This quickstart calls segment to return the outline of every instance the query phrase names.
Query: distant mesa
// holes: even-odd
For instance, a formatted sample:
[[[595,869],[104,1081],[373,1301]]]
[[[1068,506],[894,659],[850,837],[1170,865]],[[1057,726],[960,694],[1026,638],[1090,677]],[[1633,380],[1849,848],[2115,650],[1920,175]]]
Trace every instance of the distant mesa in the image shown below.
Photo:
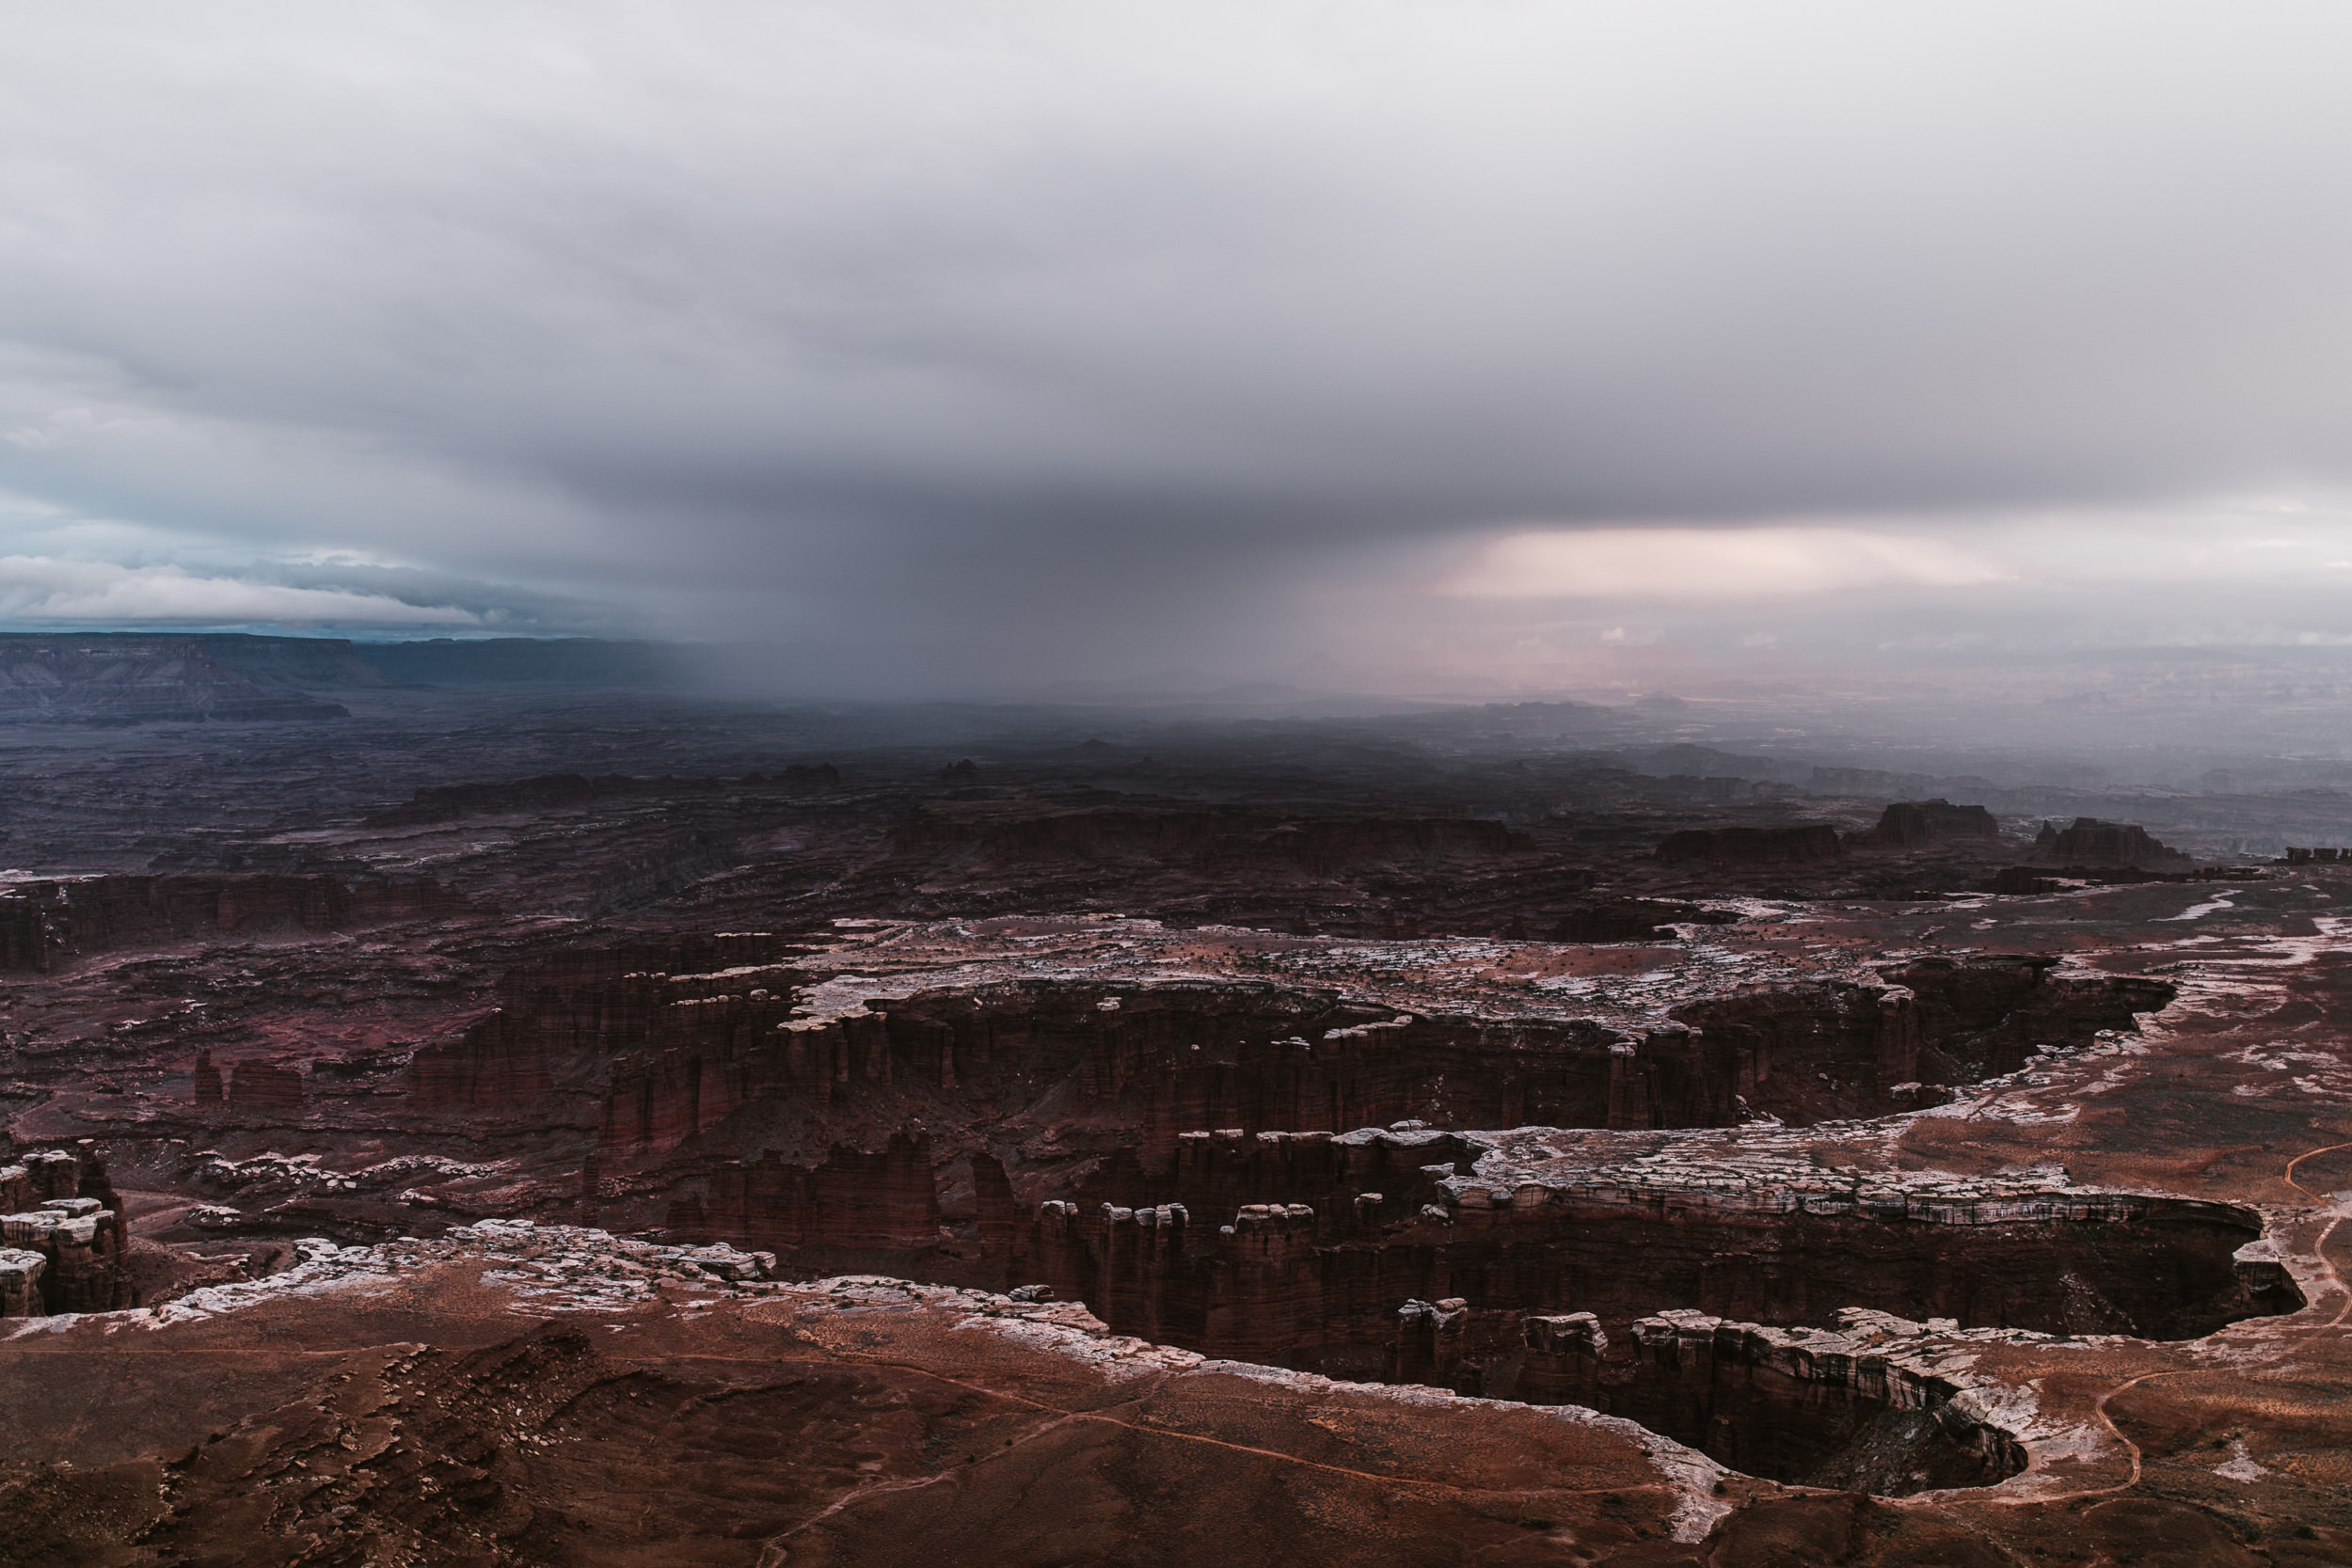
[[[2036,839],[2033,859],[2037,863],[2071,866],[2133,868],[2150,870],[2187,870],[2195,863],[2190,856],[2164,846],[2137,825],[2107,822],[2089,817],[2076,817],[2069,828],[2060,830],[2045,819]]]
[[[1900,847],[1916,847],[1946,841],[1999,841],[1998,822],[1984,805],[1955,805],[1940,797],[1932,800],[1898,801],[1887,805],[1875,828],[1853,838],[1856,843]]]
[[[288,689],[281,683],[254,679],[215,657],[210,638],[144,635],[31,636],[0,636],[0,722],[128,725],[158,721],[268,721],[347,717],[345,707]]]
[[[405,687],[481,688],[668,689],[689,685],[697,675],[691,651],[664,644],[577,639],[484,639],[360,644],[345,639],[219,633],[93,632],[77,634],[0,634],[0,723],[131,725],[154,722],[318,721],[349,716],[331,693],[375,693]]]
[[[1671,834],[1657,847],[1656,859],[1667,864],[1781,864],[1813,863],[1836,859],[1843,852],[1836,829],[1828,824],[1802,824],[1777,828],[1737,827],[1683,831]]]
[[[953,784],[968,784],[977,783],[979,776],[979,769],[975,762],[966,757],[941,769],[939,776],[942,782]]]

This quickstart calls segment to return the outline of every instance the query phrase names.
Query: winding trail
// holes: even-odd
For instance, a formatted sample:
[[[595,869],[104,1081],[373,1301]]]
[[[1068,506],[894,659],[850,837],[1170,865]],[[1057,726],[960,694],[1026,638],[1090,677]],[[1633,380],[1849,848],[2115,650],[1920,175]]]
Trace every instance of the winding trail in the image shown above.
[[[2352,1290],[2327,1253],[2328,1244],[2344,1220],[2341,1214],[2332,1217],[2312,1243],[2313,1254],[2328,1275],[2341,1300],[2336,1314],[2326,1323],[2313,1328],[2292,1347],[2298,1349],[2328,1331],[2342,1325],[2352,1313]],[[2326,1200],[2295,1180],[2295,1169],[2309,1159],[2352,1148],[2352,1141],[2312,1149],[2290,1160],[2279,1179],[2316,1205]]]
[[[2143,1449],[2122,1433],[2107,1411],[2111,1400],[2143,1384],[2164,1378],[2198,1375],[2211,1370],[2200,1367],[2164,1370],[2143,1373],[2112,1386],[2100,1396],[2091,1409],[2098,1421],[2130,1454],[2130,1475],[2121,1482],[2063,1492],[1994,1500],[2010,1507],[2035,1507],[2122,1493],[2138,1484],[2144,1472]],[[2271,1367],[2344,1324],[2352,1314],[2352,1289],[2326,1250],[2344,1216],[2331,1217],[2312,1243],[2312,1253],[2326,1275],[2339,1304],[2333,1315],[2249,1365],[2252,1367]],[[2288,1161],[2277,1179],[2317,1206],[2327,1200],[2295,1180],[2295,1170],[2306,1161],[2327,1154],[2352,1149],[2352,1141],[2309,1149]]]
[[[1579,1488],[1481,1487],[1405,1475],[1367,1471],[1313,1460],[1279,1450],[1122,1419],[1106,1412],[1141,1403],[1160,1392],[1177,1373],[1162,1373],[1145,1389],[1096,1411],[1071,1411],[1022,1394],[943,1373],[908,1362],[827,1347],[828,1355],[843,1360],[903,1371],[987,1398],[1020,1404],[1050,1417],[1016,1438],[961,1467],[951,1467],[930,1477],[894,1479],[854,1488],[799,1524],[764,1539],[757,1568],[778,1568],[791,1557],[786,1542],[841,1513],[882,1497],[959,1481],[965,1473],[1004,1457],[1058,1429],[1076,1423],[1102,1424],[1155,1438],[1200,1445],[1383,1487],[1410,1487],[1468,1497],[1591,1496],[1662,1493],[1674,1497],[1682,1490],[1667,1481]]]
[[[1279,1450],[1119,1418],[1104,1412],[1137,1404],[1158,1393],[1176,1373],[1162,1374],[1148,1389],[1096,1411],[1071,1411],[1010,1391],[949,1376],[914,1364],[849,1352],[829,1351],[839,1359],[898,1370],[988,1397],[1011,1402],[1055,1417],[1012,1444],[1013,1448],[1057,1428],[1073,1423],[1097,1423],[1151,1436],[1216,1448],[1345,1478],[1395,1486],[1413,1486],[1465,1495],[1511,1496],[1540,1489],[1544,1494],[1576,1496],[1677,1490],[1669,1481],[1574,1488],[1484,1487],[1391,1473],[1367,1471],[1313,1460]],[[1008,1450],[1002,1448],[988,1457],[999,1457]],[[947,1479],[952,1470],[931,1480]]]

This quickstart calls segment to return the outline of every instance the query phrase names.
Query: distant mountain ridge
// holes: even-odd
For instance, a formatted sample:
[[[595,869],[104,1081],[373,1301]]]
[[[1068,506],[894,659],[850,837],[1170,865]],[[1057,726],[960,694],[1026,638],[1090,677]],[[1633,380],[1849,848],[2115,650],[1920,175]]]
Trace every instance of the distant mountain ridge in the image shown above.
[[[279,637],[235,633],[87,632],[0,634],[0,723],[137,724],[146,722],[320,721],[349,715],[334,694],[402,687],[524,686],[583,689],[674,686],[689,677],[680,650],[660,643],[568,640],[500,639],[367,644],[338,638]]]

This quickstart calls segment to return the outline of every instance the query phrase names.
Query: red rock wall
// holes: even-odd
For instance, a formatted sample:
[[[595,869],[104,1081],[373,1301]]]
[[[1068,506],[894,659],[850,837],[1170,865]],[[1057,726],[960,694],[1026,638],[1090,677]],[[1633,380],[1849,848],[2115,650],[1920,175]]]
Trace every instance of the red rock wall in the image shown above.
[[[2087,1045],[2100,1029],[2132,1029],[2135,1012],[2158,1010],[2172,1000],[2176,990],[2165,982],[2133,976],[2053,974],[2058,960],[2041,957],[1919,959],[1882,973],[1915,994],[1923,1040],[1934,1043],[1916,1077],[1925,1082],[1957,1084],[2015,1071],[2038,1045]]]
[[[1799,1124],[1829,1117],[1883,1112],[1891,1106],[1893,1085],[1916,1081],[1921,1031],[1915,1000],[1905,990],[1830,985],[1766,990],[1677,1007],[1672,1017],[1696,1033],[1680,1037],[1664,1031],[1645,1038],[1622,1071],[1648,1080],[1645,1092],[1625,1087],[1623,1108],[1613,1105],[1612,1127],[1721,1125],[1737,1120],[1737,1101]],[[1638,1119],[1645,1099],[1650,1119]]]
[[[1227,1227],[1184,1210],[1176,1220],[1142,1208],[1043,1204],[1013,1272],[1086,1302],[1115,1329],[1225,1355],[1360,1379],[1391,1376],[1397,1362],[1397,1315],[1406,1302],[1458,1299],[1487,1314],[1593,1312],[1610,1335],[1621,1337],[1638,1317],[1683,1307],[1753,1323],[1832,1324],[1838,1307],[1866,1307],[1917,1320],[1949,1316],[1965,1324],[2188,1338],[2267,1307],[2251,1300],[2231,1257],[2257,1227],[2220,1219],[2196,1206],[2155,1201],[2142,1219],[1950,1226],[1804,1215],[1655,1217],[1603,1206],[1454,1211],[1450,1223],[1406,1223],[1376,1237],[1341,1238],[1301,1206],[1245,1207]]]
[[[306,1107],[304,1078],[298,1069],[246,1060],[233,1066],[227,1102],[232,1111],[299,1115]]]
[[[869,1041],[852,1053],[864,1079],[952,1087],[1009,1109],[1027,1104],[1047,1083],[1068,1083],[1075,1117],[1135,1129],[1145,1164],[1165,1164],[1181,1132],[1201,1128],[1337,1132],[1408,1118],[1441,1118],[1458,1125],[1595,1124],[1604,1102],[1609,1032],[1583,1022],[1500,1026],[1451,1020],[1399,1020],[1318,993],[1232,985],[1136,990],[1023,986],[975,995],[939,993],[886,1002],[887,1042]],[[886,1042],[888,1064],[877,1066],[866,1053]]]
[[[862,1251],[904,1251],[937,1247],[941,1240],[941,1217],[929,1137],[895,1133],[884,1149],[873,1153],[837,1146],[823,1164],[814,1168],[792,1164],[771,1153],[755,1163],[725,1164],[714,1172],[707,1199],[704,1202],[697,1238],[785,1254],[812,1247]]]
[[[985,1256],[1009,1259],[1026,1227],[1003,1164],[989,1153],[977,1152],[968,1158],[974,1184],[977,1226]]]
[[[1641,1129],[1735,1124],[1746,1104],[1797,1122],[1889,1110],[1893,1085],[1920,1078],[1921,1020],[1902,989],[1822,985],[1762,991],[1678,1009],[1677,1025],[1631,1041],[1590,1022],[1395,1019],[1317,993],[1234,984],[1136,990],[1033,985],[875,1001],[871,1009],[827,1020],[792,1019],[787,967],[683,976],[628,972],[504,987],[507,1006],[481,1021],[460,1040],[417,1053],[409,1081],[423,1105],[527,1106],[553,1086],[601,1092],[600,1146],[614,1153],[655,1154],[723,1126],[731,1148],[758,1148],[781,1114],[839,1114],[867,1126],[943,1114],[955,1117],[1018,1114],[1060,1084],[1065,1121],[1131,1133],[1142,1166],[1160,1170],[1176,1157],[1179,1133],[1199,1128],[1337,1132],[1409,1120],[1474,1127],[1537,1125]]]
[[[729,994],[659,1004],[644,1021],[645,1049],[612,1062],[598,1146],[614,1150],[653,1150],[674,1148],[767,1096],[798,1090],[804,1101],[822,1107],[830,1103],[833,1081],[844,1069],[835,1057],[839,1041],[816,1039],[813,1031],[791,1028],[788,997],[772,993],[761,996]]]
[[[1429,1386],[1474,1395],[1502,1392],[1488,1387],[1498,1362],[1506,1368],[1520,1358],[1525,1317],[1517,1311],[1475,1309],[1458,1297],[1437,1302],[1407,1301],[1398,1311],[1386,1382]]]
[[[771,961],[790,945],[769,933],[747,933],[572,952],[507,973],[498,985],[498,1006],[455,1038],[417,1051],[408,1069],[409,1090],[421,1107],[535,1113],[543,1097],[558,1089],[604,1095],[613,1086],[614,1059],[644,1053],[709,1048],[730,1054],[739,1044],[742,1007],[702,1014],[675,1012],[677,1005],[732,996],[747,1006],[765,1000],[751,993],[787,994],[796,976]],[[644,1114],[656,1122],[694,1124],[695,1117],[648,1105]],[[624,1144],[634,1137],[635,1107],[626,1108]],[[785,1013],[781,1003],[768,1010],[771,1025]]]
[[[1327,1132],[1252,1132],[1231,1129],[1181,1133],[1172,1165],[1153,1173],[1124,1150],[1078,1187],[1072,1199],[1089,1213],[1104,1203],[1133,1208],[1175,1202],[1196,1214],[1231,1214],[1251,1203],[1307,1204],[1323,1214],[1324,1234],[1334,1239],[1376,1231],[1380,1227],[1410,1216],[1434,1195],[1427,1167],[1467,1170],[1476,1152],[1465,1140],[1442,1132],[1358,1134],[1342,1140]]]
[[[2024,1469],[2028,1458],[2014,1434],[1963,1413],[1951,1402],[1959,1389],[1943,1376],[1824,1345],[1819,1356],[1782,1335],[1694,1313],[1635,1323],[1631,1337],[1604,1357],[1591,1344],[1536,1348],[1560,1320],[1528,1319],[1526,1364],[1514,1386],[1515,1397],[1531,1398],[1529,1370],[1577,1360],[1584,1397],[1576,1402],[1688,1443],[1735,1469],[1773,1480],[1899,1496],[1932,1489],[1988,1486]]]
[[[969,1111],[1019,1112],[1051,1084],[1066,1084],[1075,1118],[1134,1130],[1147,1164],[1172,1159],[1178,1132],[1197,1127],[1337,1131],[1414,1117],[1439,1117],[1460,1125],[1597,1125],[1605,1114],[1610,1034],[1589,1023],[1494,1026],[1450,1021],[1391,1021],[1311,994],[1239,987],[1110,996],[1094,988],[1015,988],[980,996],[938,994],[884,1003],[882,1010],[818,1022],[792,1021],[785,999],[719,998],[698,1011],[675,1004],[644,1022],[645,1050],[612,1064],[600,1141],[613,1150],[667,1148],[770,1096],[825,1111],[846,1095],[850,1108],[889,1118],[889,1106],[934,1106],[942,1094]],[[507,1056],[559,1054],[573,1037],[527,1017],[504,1023],[485,1022],[463,1046],[421,1053],[410,1073],[421,1093],[453,1097]]]

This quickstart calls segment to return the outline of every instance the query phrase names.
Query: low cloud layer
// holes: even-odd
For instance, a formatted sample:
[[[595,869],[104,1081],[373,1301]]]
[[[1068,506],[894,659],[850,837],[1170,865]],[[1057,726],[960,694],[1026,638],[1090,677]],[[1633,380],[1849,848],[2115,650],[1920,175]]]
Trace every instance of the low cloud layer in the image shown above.
[[[1365,668],[1524,668],[1493,647],[1648,636],[1763,648],[1801,632],[1644,610],[1820,599],[1803,634],[1836,651],[1876,646],[1888,613],[1914,638],[2352,634],[2334,601],[2122,558],[2059,595],[2102,523],[2181,563],[2168,529],[2252,529],[2232,497],[2284,498],[2317,530],[2352,475],[2352,103],[2339,83],[2352,16],[2334,5],[1896,8],[1869,5],[961,7],[944,4],[180,7],[93,3],[15,20],[0,90],[0,549],[121,568],[123,586],[57,604],[278,604],[259,617],[317,623],[317,593],[518,627],[772,640],[806,682],[915,690],[1194,662],[1274,672],[1320,655]],[[400,579],[297,579],[343,558]]]
[[[88,626],[159,625],[193,626],[272,624],[288,626],[479,628],[483,618],[457,607],[410,604],[395,597],[194,574],[171,565],[137,567],[20,556],[0,557],[0,622],[36,626],[54,623]]]
[[[1769,527],[1734,530],[1644,529],[1558,530],[1510,533],[1485,546],[1446,586],[1450,593],[1467,598],[1599,600],[1613,603],[1716,604],[1816,595],[1857,589],[1980,587],[2003,581],[2009,574],[1947,542],[1833,528]]]

